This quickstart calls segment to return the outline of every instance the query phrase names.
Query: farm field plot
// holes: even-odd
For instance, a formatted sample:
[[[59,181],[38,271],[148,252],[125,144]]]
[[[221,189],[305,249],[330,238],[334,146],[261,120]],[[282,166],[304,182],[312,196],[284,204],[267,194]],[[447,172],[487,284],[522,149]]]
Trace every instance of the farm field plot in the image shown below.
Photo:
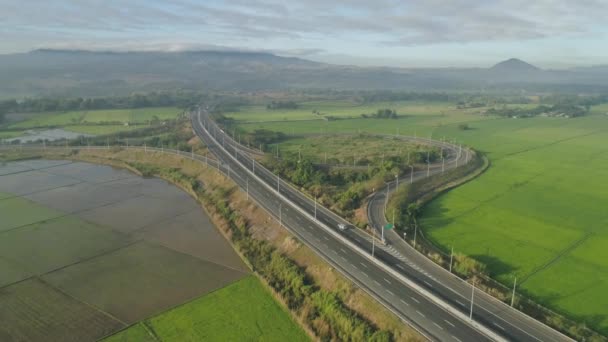
[[[47,282],[76,298],[93,305],[129,324],[161,312],[170,307],[179,304],[226,285],[246,275],[245,273],[179,253],[164,247],[141,242],[78,264],[47,274],[42,278]]]
[[[488,153],[493,164],[490,170],[476,180],[447,193],[431,203],[424,211],[422,224],[429,238],[447,250],[454,244],[455,250],[475,257],[488,265],[492,275],[509,286],[517,276],[521,290],[547,306],[577,318],[605,334],[608,333],[608,296],[604,293],[608,285],[608,252],[605,247],[608,242],[608,212],[604,209],[608,199],[608,183],[599,181],[608,177],[608,145],[608,117],[595,115],[571,120],[544,118],[520,120],[506,119],[472,123],[472,130],[463,132],[452,128],[445,128],[437,132],[459,139]]]
[[[495,119],[488,117],[482,117],[478,115],[466,113],[456,112],[457,113],[443,115],[439,114],[432,114],[416,116],[402,117],[395,119],[358,118],[328,121],[302,121],[297,123],[288,121],[282,122],[263,122],[243,123],[239,124],[240,128],[249,132],[261,129],[282,132],[288,135],[346,133],[351,134],[366,133],[398,134],[403,135],[428,137],[434,134],[435,138],[442,138],[435,133],[441,126],[452,125],[456,126],[460,123],[488,120]]]
[[[156,119],[163,120],[176,118],[181,113],[180,109],[173,107],[153,107],[151,108],[123,109],[101,110],[75,111],[71,111],[60,113],[40,113],[26,120],[9,125],[8,128],[27,128],[51,126],[77,126],[84,123],[91,124],[108,122],[133,123],[146,123],[151,120]]]
[[[225,116],[232,118],[238,121],[251,122],[303,120],[325,120],[324,117],[345,118],[361,118],[362,114],[370,115],[376,113],[377,110],[386,108],[395,109],[398,115],[411,116],[447,116],[454,113],[465,113],[467,110],[458,110],[454,104],[447,103],[421,102],[410,102],[406,101],[394,102],[382,102],[367,104],[359,104],[354,102],[342,101],[331,101],[325,102],[315,101],[298,103],[298,109],[268,109],[264,106],[260,105],[244,106],[239,111],[226,113]]]
[[[94,341],[109,335],[136,321],[144,319],[246,277],[251,272],[212,224],[198,205],[188,194],[163,180],[152,178],[142,178],[126,171],[87,163],[65,161],[27,160],[0,164],[0,290],[0,340],[57,341]],[[102,208],[105,216],[113,218],[99,223],[82,219],[83,213],[96,212]],[[128,210],[128,216],[121,207],[122,202]]]
[[[62,217],[40,221],[30,225],[2,233],[0,240],[0,259],[5,260],[9,269],[18,269],[26,275],[40,275],[51,271],[107,252],[124,246],[130,242],[129,237],[97,226],[70,216]],[[5,272],[0,267],[0,287],[22,279],[5,278]],[[12,216],[12,214],[0,211],[0,216]]]
[[[447,193],[430,203],[424,210],[421,223],[428,238],[447,251],[454,245],[455,251],[470,255],[487,264],[490,274],[509,287],[517,276],[520,291],[552,309],[584,322],[604,334],[608,334],[608,295],[604,292],[608,285],[608,213],[605,208],[608,196],[608,160],[608,105],[592,106],[590,115],[576,119],[550,118],[511,119],[481,116],[471,111],[448,111],[441,113],[427,113],[396,119],[350,119],[331,121],[273,122],[243,123],[238,127],[245,130],[266,129],[288,134],[351,133],[364,132],[411,135],[444,138],[466,144],[485,153],[492,163],[490,169],[479,178]],[[295,138],[293,144],[286,142],[283,148],[292,150],[315,138]],[[460,123],[467,123],[470,129],[464,130],[458,127]],[[353,153],[353,147],[344,147],[346,153]]]
[[[305,334],[289,316],[273,299],[269,291],[262,286],[258,279],[253,276],[249,276],[237,282],[152,318],[146,320],[145,324],[163,341],[236,341],[240,340],[259,341],[308,341],[309,339]],[[145,338],[147,334],[142,324],[137,324],[105,340],[107,342],[127,341],[132,336]]]
[[[89,305],[80,302],[60,292],[37,279],[34,278],[0,289],[0,340],[7,341],[93,341],[125,326],[125,324],[95,309]]]

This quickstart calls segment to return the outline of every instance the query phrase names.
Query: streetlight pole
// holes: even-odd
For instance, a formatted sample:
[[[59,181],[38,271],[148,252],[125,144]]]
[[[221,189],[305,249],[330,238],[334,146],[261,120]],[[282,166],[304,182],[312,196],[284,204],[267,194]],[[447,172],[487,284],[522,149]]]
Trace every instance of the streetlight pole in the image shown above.
[[[450,274],[452,272],[453,258],[453,245],[451,248],[450,262],[449,266],[449,270]]]
[[[473,281],[472,283],[472,290],[471,303],[470,312],[470,316],[469,317],[471,321],[472,319],[474,303],[475,285]]]
[[[280,193],[280,178],[278,174],[277,177],[277,192]]]
[[[513,307],[515,298],[515,294],[517,282],[517,278],[515,276],[514,282],[512,295],[511,302],[511,307]]]
[[[372,226],[372,251],[371,256],[374,257],[375,241],[375,230]]]

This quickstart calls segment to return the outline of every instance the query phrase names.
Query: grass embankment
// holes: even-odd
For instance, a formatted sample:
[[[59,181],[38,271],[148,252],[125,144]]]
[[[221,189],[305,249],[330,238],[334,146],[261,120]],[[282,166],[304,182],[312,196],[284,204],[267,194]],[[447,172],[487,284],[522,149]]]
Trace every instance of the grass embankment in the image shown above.
[[[296,320],[302,323],[306,330],[322,340],[336,339],[377,340],[422,340],[419,335],[319,258],[314,252],[302,245],[272,221],[266,212],[246,200],[244,194],[237,190],[235,185],[214,170],[205,169],[203,165],[176,156],[154,153],[145,153],[132,150],[112,149],[108,151],[83,151],[67,156],[62,153],[54,158],[69,157],[91,162],[106,163],[124,167],[127,163],[147,174],[160,176],[177,184],[197,197],[204,205],[214,222],[233,243],[238,252],[252,265],[254,270],[293,314]]]

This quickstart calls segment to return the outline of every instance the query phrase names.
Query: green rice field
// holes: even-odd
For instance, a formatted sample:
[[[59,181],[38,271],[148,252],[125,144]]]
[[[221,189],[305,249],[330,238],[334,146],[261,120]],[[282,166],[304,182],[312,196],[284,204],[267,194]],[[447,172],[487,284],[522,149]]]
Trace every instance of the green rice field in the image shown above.
[[[135,123],[146,123],[155,117],[161,120],[172,119],[177,117],[183,110],[173,107],[155,107],[153,108],[121,109],[101,110],[75,111],[71,111],[60,113],[40,113],[27,120],[15,123],[9,126],[9,128],[27,128],[53,126],[62,126],[84,124],[93,124],[106,122]]]
[[[152,340],[151,333],[162,341],[239,341],[243,340],[254,341],[309,341],[308,337],[298,325],[290,319],[289,314],[277,304],[270,293],[255,276],[249,276],[218,290],[130,327],[104,340],[105,342],[140,341]]]
[[[608,200],[608,105],[594,106],[589,116],[573,119],[540,117],[527,119],[484,117],[470,110],[442,110],[440,105],[429,106],[427,111],[411,110],[412,115],[397,119],[348,119],[331,121],[273,122],[241,123],[240,128],[245,130],[266,129],[292,134],[376,132],[444,138],[466,144],[487,154],[491,162],[491,168],[479,178],[447,193],[430,203],[424,210],[422,224],[428,238],[447,251],[454,245],[454,250],[474,257],[487,264],[491,275],[509,287],[518,278],[519,291],[552,309],[585,323],[604,334],[608,332],[608,212],[605,208]],[[244,109],[233,117],[240,120],[253,118],[268,122],[269,117],[255,110],[250,118]],[[375,108],[396,108],[400,114],[404,111],[395,105],[378,104]],[[463,130],[458,127],[460,123],[467,123],[471,129]],[[352,153],[352,148],[345,146],[346,153]],[[318,110],[324,112],[322,104],[318,104]]]

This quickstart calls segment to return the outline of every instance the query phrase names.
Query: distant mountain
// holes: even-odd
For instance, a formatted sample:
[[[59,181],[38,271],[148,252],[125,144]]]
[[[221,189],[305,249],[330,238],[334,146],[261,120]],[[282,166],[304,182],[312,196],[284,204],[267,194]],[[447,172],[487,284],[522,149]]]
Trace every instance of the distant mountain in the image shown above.
[[[453,68],[433,69],[413,69],[378,67],[358,67],[325,64],[298,58],[284,57],[262,52],[211,51],[161,52],[98,52],[75,50],[51,50],[47,49],[18,54],[0,55],[0,98],[35,96],[58,96],[83,97],[124,95],[134,92],[142,92],[187,89],[201,91],[213,90],[230,91],[253,91],[287,89],[389,90],[424,92],[453,91],[514,91],[519,94],[524,91],[608,92],[608,70],[597,68],[592,70],[545,71],[520,60],[510,59],[487,69],[480,68],[464,69]]]
[[[533,65],[516,58],[512,58],[501,62],[499,62],[489,69],[492,71],[509,72],[534,72],[541,71],[541,69]]]

